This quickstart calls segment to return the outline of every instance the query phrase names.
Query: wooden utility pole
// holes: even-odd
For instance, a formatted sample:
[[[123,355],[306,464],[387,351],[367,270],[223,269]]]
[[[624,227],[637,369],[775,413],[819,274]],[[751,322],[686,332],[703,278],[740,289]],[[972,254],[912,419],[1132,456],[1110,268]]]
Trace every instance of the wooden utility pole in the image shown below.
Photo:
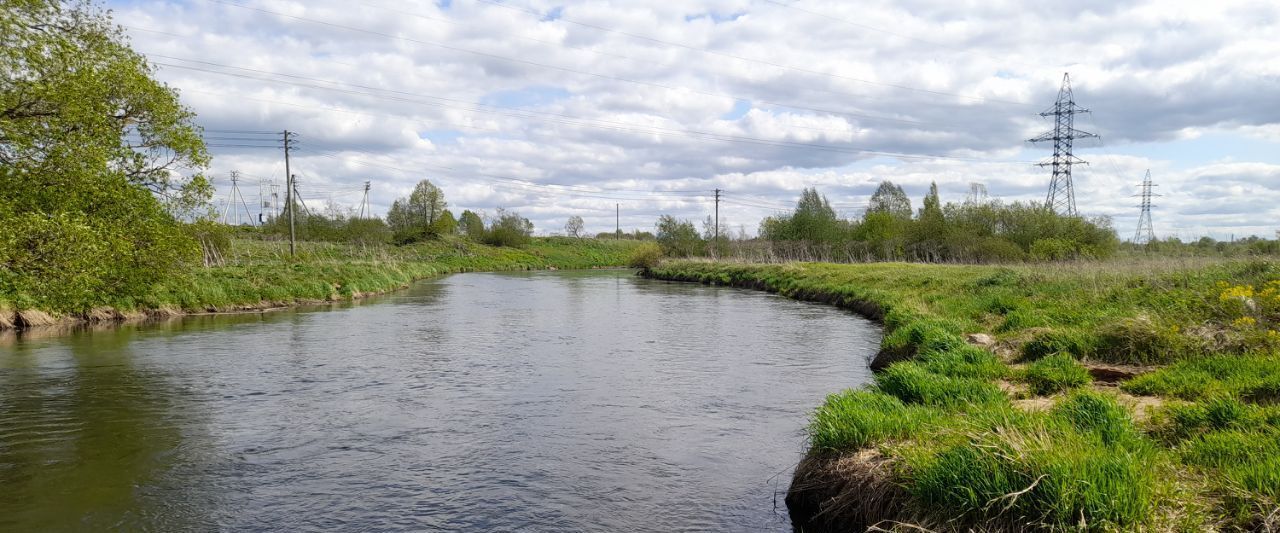
[[[290,254],[292,258],[296,253],[296,237],[294,219],[294,202],[293,189],[294,191],[293,176],[290,170],[290,163],[289,159],[291,144],[290,131],[284,129],[283,134],[283,139],[285,159],[285,166],[287,182],[286,187],[286,194],[290,231]]]
[[[615,233],[615,240],[620,240],[621,236],[620,225],[620,203],[616,203],[615,206],[616,226]]]
[[[721,194],[721,189],[716,188],[715,191],[715,213],[714,232],[713,243],[718,242],[720,233],[719,228],[719,206]]]

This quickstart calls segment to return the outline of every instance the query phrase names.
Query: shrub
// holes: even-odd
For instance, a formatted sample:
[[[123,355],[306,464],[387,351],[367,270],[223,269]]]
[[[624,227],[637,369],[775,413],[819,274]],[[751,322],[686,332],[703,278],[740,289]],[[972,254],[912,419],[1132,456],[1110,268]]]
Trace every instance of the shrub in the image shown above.
[[[1034,259],[1044,261],[1056,261],[1074,258],[1077,252],[1073,243],[1064,239],[1054,238],[1045,238],[1034,241],[1029,250],[1030,254]]]
[[[653,242],[645,242],[636,247],[631,253],[628,259],[628,266],[641,269],[646,271],[655,267],[660,263],[662,256],[662,248]]]
[[[483,237],[484,243],[496,246],[516,247],[528,244],[533,230],[533,225],[529,220],[522,217],[517,213],[498,209],[498,215],[491,222]]]
[[[1070,356],[1064,353],[1058,353],[1039,359],[1030,364],[1023,375],[1035,395],[1046,395],[1083,386],[1091,382],[1091,377],[1087,370],[1080,365]]]

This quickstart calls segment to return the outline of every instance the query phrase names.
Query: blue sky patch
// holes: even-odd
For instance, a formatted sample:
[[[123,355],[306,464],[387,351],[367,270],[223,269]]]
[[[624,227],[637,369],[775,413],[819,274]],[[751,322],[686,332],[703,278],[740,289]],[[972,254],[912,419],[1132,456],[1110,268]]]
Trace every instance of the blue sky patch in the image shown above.
[[[436,144],[447,144],[456,142],[460,137],[465,136],[463,132],[456,130],[427,130],[418,132],[419,138],[428,140]]]
[[[690,22],[696,20],[705,18],[710,19],[713,23],[718,24],[735,21],[746,14],[746,12],[737,12],[725,14],[714,12],[708,12],[699,14],[687,15],[684,17],[686,22]]]
[[[737,100],[731,110],[720,116],[720,118],[724,120],[736,120],[741,118],[747,114],[752,108],[752,103],[747,100]]]
[[[567,90],[561,87],[539,86],[529,86],[522,89],[499,91],[484,95],[480,100],[480,104],[510,108],[538,107],[547,105],[556,101],[569,98],[572,94]]]

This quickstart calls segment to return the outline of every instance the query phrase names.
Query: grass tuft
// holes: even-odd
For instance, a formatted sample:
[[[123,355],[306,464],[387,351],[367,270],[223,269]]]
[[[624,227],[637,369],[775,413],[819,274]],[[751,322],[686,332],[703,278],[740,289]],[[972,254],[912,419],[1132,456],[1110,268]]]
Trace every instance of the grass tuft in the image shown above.
[[[813,416],[809,426],[812,448],[827,451],[846,451],[859,449],[875,443],[902,438],[917,434],[939,423],[943,417],[942,411],[924,406],[904,404],[899,398],[878,392],[865,390],[848,390],[842,393],[829,395]]]
[[[906,403],[955,408],[976,404],[989,404],[1007,402],[1007,397],[993,383],[970,377],[952,377],[931,372],[924,364],[913,362],[900,362],[889,366],[889,368],[875,377],[876,386],[879,391],[897,398]]]
[[[1091,382],[1091,377],[1087,370],[1066,353],[1058,353],[1037,360],[1030,364],[1022,376],[1029,385],[1031,392],[1037,395],[1047,395],[1084,386]]]

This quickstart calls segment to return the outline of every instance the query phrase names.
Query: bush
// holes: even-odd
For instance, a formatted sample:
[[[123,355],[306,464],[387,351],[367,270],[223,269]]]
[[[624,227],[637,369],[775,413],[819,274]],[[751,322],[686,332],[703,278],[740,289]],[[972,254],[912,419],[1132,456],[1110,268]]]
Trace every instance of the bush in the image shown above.
[[[530,242],[533,229],[532,223],[517,213],[499,209],[497,217],[492,220],[483,237],[484,243],[496,246],[516,247],[525,245]]]
[[[1070,356],[1064,353],[1058,353],[1036,360],[1026,369],[1024,377],[1030,386],[1031,392],[1037,395],[1047,395],[1070,389],[1077,388],[1090,383],[1091,377],[1087,370],[1080,365]]]
[[[662,248],[656,244],[649,242],[645,242],[636,247],[631,253],[628,259],[628,266],[641,269],[647,271],[657,266],[661,260],[662,256]]]

